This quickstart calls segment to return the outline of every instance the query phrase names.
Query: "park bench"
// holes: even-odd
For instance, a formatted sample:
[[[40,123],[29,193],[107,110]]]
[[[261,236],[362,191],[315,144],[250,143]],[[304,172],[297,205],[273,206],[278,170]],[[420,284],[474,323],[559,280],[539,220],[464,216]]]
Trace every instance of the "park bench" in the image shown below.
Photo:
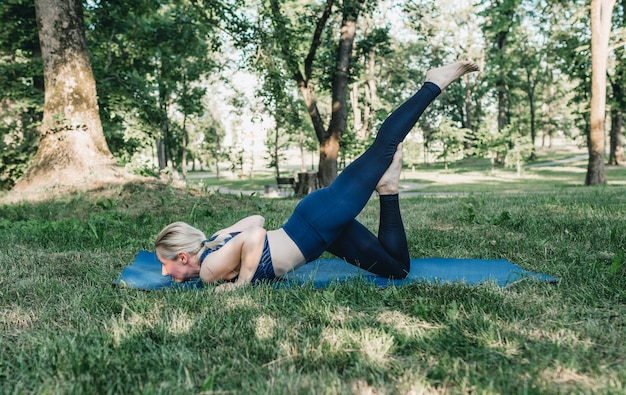
[[[282,195],[288,195],[291,193],[301,196],[307,195],[315,190],[320,188],[320,186],[317,172],[300,172],[297,179],[293,177],[276,177],[277,191]]]
[[[279,192],[284,192],[286,193],[291,191],[296,192],[296,181],[294,177],[277,177],[276,179],[277,183],[277,187]]]

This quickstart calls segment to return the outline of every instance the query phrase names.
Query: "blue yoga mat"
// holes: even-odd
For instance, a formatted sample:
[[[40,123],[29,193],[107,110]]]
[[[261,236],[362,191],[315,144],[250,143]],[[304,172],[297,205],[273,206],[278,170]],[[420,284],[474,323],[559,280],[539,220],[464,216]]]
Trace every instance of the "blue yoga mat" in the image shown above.
[[[330,284],[347,280],[357,277],[373,283],[382,288],[391,285],[398,286],[416,282],[443,283],[460,283],[475,285],[491,281],[500,286],[505,287],[521,280],[531,278],[549,282],[555,282],[559,280],[552,276],[528,271],[504,259],[498,260],[443,258],[411,258],[411,270],[407,278],[402,280],[391,280],[379,277],[337,258],[335,259],[319,259],[295,270],[273,284],[278,287],[287,287],[296,285],[311,284],[317,288],[322,288]],[[180,289],[196,289],[204,287],[202,281],[196,278],[180,283],[173,281],[171,277],[161,275],[161,265],[154,252],[140,251],[131,265],[127,266],[113,283],[115,285],[145,290]]]

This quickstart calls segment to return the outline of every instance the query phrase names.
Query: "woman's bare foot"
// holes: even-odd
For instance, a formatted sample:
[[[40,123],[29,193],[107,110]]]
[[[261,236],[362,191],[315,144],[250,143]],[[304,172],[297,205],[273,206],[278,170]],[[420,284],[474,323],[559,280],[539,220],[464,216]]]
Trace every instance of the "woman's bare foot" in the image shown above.
[[[443,91],[449,85],[457,79],[466,74],[471,72],[478,71],[479,67],[476,63],[469,61],[459,61],[440,67],[428,70],[425,77],[425,81],[434,83]]]
[[[376,187],[377,192],[381,195],[389,195],[398,194],[399,190],[399,181],[402,168],[402,143],[400,143],[394,156],[392,162],[384,174],[379,181]]]

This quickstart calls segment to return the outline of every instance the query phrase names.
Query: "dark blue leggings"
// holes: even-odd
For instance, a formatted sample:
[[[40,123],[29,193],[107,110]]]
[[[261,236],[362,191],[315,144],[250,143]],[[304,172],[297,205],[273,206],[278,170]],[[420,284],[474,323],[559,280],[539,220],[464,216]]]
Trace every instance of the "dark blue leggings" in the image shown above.
[[[417,93],[399,107],[384,121],[372,145],[358,158],[343,170],[330,186],[313,192],[301,200],[283,227],[299,248],[308,262],[315,260],[326,250],[347,261],[375,274],[389,278],[404,278],[408,273],[410,266],[406,237],[400,213],[398,195],[380,195],[380,223],[377,237],[355,219],[367,203],[381,178],[391,163],[399,143],[402,142],[426,108],[441,92],[438,86],[427,81]]]

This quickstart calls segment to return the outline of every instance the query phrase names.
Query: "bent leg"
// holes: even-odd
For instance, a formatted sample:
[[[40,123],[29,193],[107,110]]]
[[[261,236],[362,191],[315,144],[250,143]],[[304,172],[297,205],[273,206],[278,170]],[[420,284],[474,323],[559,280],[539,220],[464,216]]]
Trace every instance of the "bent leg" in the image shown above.
[[[405,231],[400,213],[398,195],[380,195],[380,219],[378,239],[364,226],[354,219],[327,250],[333,254],[356,266],[382,277],[388,278],[401,279],[406,277],[410,270],[410,261]]]

